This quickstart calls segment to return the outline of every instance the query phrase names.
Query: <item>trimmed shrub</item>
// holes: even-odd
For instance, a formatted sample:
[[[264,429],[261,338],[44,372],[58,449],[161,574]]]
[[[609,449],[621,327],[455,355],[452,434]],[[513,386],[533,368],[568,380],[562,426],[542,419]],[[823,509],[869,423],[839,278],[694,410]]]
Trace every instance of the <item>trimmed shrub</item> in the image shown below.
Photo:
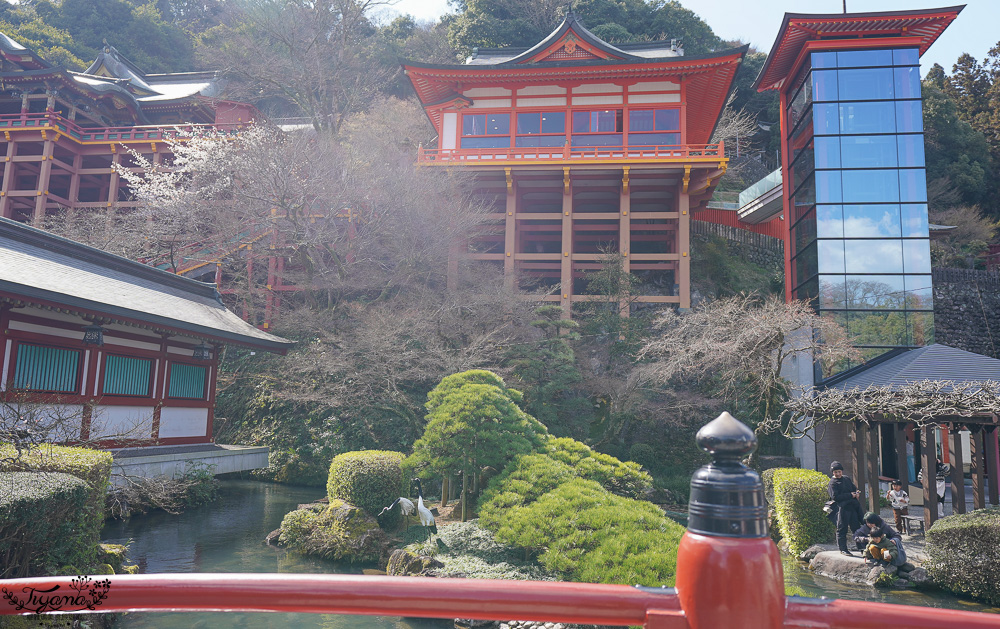
[[[597,482],[610,492],[626,497],[640,498],[646,490],[652,488],[652,479],[649,474],[641,470],[640,465],[632,461],[622,461],[614,457],[593,450],[581,442],[568,438],[552,438],[547,443],[546,450],[549,456],[572,467],[577,476]]]
[[[788,468],[771,468],[761,472],[760,476],[764,487],[765,500],[768,506],[773,508],[774,504],[774,474],[777,469],[790,469]]]
[[[967,595],[995,606],[1000,605],[1000,508],[992,507],[965,514],[956,514],[936,521],[926,534],[927,569],[935,584],[954,593]]]
[[[356,562],[376,561],[388,547],[388,538],[375,519],[358,508],[342,501],[331,499],[329,506],[323,510],[301,509],[287,513],[282,522],[279,543],[297,551],[327,559]]]
[[[404,494],[405,485],[402,467],[404,455],[398,452],[378,450],[365,450],[345,453],[334,457],[331,463],[327,484],[328,497],[330,501],[341,500],[364,510],[374,517],[385,507]],[[400,521],[400,509],[394,509],[383,517],[383,526],[390,530],[396,528]]]
[[[72,475],[61,473],[0,472],[0,578],[16,578],[55,573],[63,565],[86,565],[95,555],[96,541],[80,533],[87,530],[89,488],[84,481]]]
[[[109,452],[76,447],[46,445],[41,447],[18,453],[10,446],[0,446],[0,472],[55,472],[69,474],[83,480],[89,488],[89,495],[83,510],[81,525],[75,532],[79,551],[78,560],[74,565],[86,568],[95,564],[97,548],[104,519],[105,499],[110,480],[112,457]]]
[[[828,500],[827,487],[829,478],[820,472],[797,468],[776,468],[771,475],[775,510],[782,537],[788,542],[789,551],[796,556],[813,544],[830,542],[834,538],[835,527],[821,507]]]
[[[629,451],[629,460],[633,461],[647,468],[653,468],[657,463],[655,452],[652,447],[646,443],[637,443],[632,445]]]
[[[492,371],[477,369],[452,374],[446,377],[428,393],[428,400],[424,406],[430,414],[441,405],[449,394],[457,391],[463,386],[469,384],[483,384],[497,387],[509,398],[515,403],[519,404],[524,397],[519,390],[507,388],[503,379]]]

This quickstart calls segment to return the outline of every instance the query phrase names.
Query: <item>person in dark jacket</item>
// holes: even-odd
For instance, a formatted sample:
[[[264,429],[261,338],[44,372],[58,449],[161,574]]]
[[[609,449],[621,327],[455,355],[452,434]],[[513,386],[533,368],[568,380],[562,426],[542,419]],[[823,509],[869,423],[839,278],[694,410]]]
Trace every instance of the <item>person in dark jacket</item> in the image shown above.
[[[837,527],[837,541],[841,554],[853,556],[847,545],[847,535],[849,530],[853,531],[861,526],[861,507],[858,498],[860,492],[850,478],[844,475],[842,463],[834,460],[831,464],[831,473],[832,477],[828,484],[828,496],[834,503],[834,511],[828,515]]]
[[[898,555],[893,558],[892,565],[899,566],[903,565],[907,560],[902,544],[902,538],[899,532],[882,519],[879,515],[868,511],[864,516],[864,524],[855,532],[854,541],[859,549],[866,548],[871,542],[873,537],[883,538],[892,542],[898,550]]]

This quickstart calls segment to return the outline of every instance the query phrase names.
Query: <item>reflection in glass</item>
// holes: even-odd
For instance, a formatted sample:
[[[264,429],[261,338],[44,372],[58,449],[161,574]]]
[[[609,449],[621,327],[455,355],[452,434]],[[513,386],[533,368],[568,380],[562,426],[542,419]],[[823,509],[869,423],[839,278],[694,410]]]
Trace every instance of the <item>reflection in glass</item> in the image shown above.
[[[896,170],[844,170],[843,177],[844,201],[861,203],[870,202],[899,202],[899,178]]]
[[[926,174],[923,168],[917,169],[901,169],[898,176],[900,201],[908,202],[927,202],[926,183]]]
[[[844,234],[843,213],[841,206],[837,205],[818,205],[816,211],[816,222],[817,220],[816,234],[818,237],[829,238],[843,238]]]
[[[818,273],[845,273],[844,240],[817,240],[818,254]]]
[[[904,277],[900,275],[879,275],[875,276],[863,275],[848,275],[845,282],[846,292],[846,307],[850,309],[865,310],[888,309],[902,309],[904,302]]]
[[[815,104],[812,109],[813,119],[813,130],[816,135],[835,134],[839,132],[839,112],[838,105],[834,103],[828,104]]]
[[[902,240],[903,248],[904,270],[908,273],[931,273],[931,263],[929,243],[929,239],[917,239],[915,240]]]
[[[896,101],[896,129],[899,133],[916,132],[923,132],[922,117],[922,108],[921,101],[917,100],[909,100],[907,101]]]
[[[819,278],[819,307],[822,309],[842,309],[846,308],[845,294],[845,276],[841,275],[821,275]]]
[[[838,87],[837,70],[817,70],[812,73],[812,99],[814,102],[825,101],[834,101],[838,100]]]
[[[880,136],[841,136],[843,168],[881,168],[897,166],[897,146],[895,137],[890,135]]]
[[[895,97],[900,99],[913,98],[921,98],[921,91],[919,67],[906,67],[893,69],[894,79]]]
[[[902,240],[844,240],[845,250],[846,272],[859,274],[896,273],[903,273],[903,263]]]
[[[843,210],[843,232],[846,237],[864,238],[869,237],[877,238],[882,237],[900,237],[901,233],[899,205],[844,205]]]
[[[793,256],[816,239],[816,220],[811,209],[803,218],[803,219],[792,228],[792,241],[794,245]]]
[[[840,111],[840,124],[841,132],[845,134],[865,134],[892,133],[896,131],[896,110],[894,103],[890,102],[872,102],[844,103],[839,105]],[[919,101],[915,101],[919,105]]]
[[[908,49],[897,49],[893,50],[893,63],[896,65],[919,65],[919,51],[915,48],[910,48]]]
[[[807,281],[793,291],[794,298],[802,300],[815,300],[818,294],[818,282],[816,277],[814,277]]]
[[[914,135],[901,135],[897,136],[898,148],[898,160],[899,166],[906,167],[921,167],[925,166],[924,140],[922,135],[916,134]]]
[[[815,175],[816,197],[816,201],[822,203],[839,203],[842,199],[841,171],[816,171]]]
[[[839,168],[841,164],[840,145],[839,138],[835,137],[816,137],[814,140],[814,148],[815,164],[817,168]]]
[[[909,345],[922,346],[935,343],[935,335],[934,316],[932,312],[906,312],[907,322],[907,332]]]
[[[837,67],[837,52],[813,52],[811,55],[811,64],[813,68],[833,68]]]
[[[816,177],[812,172],[804,180],[799,188],[794,191],[793,196],[793,204],[797,206],[810,206],[816,202]]]
[[[868,312],[859,311],[848,313],[848,333],[854,345],[887,346],[902,346],[907,344],[907,334],[906,317],[903,312]]]
[[[842,68],[847,67],[887,66],[893,64],[893,58],[891,50],[880,50],[842,51],[837,53],[837,60],[838,66]]]
[[[923,204],[903,204],[901,209],[902,237],[925,237],[929,237],[928,212],[927,205]]]
[[[810,176],[815,168],[815,163],[812,150],[805,150],[795,162],[790,166],[791,174],[792,190],[798,189],[808,176]]]
[[[865,68],[867,69],[838,70],[839,101],[857,100],[881,100],[894,98],[893,68]],[[836,96],[832,99],[821,99],[824,100],[835,100]]]
[[[933,300],[932,275],[906,275],[904,278],[904,285],[906,293],[905,307],[908,309],[919,310],[933,310]]]
[[[795,277],[793,277],[793,286],[815,275],[817,267],[816,252],[816,246],[813,244],[800,251],[793,262],[793,269],[795,273]]]

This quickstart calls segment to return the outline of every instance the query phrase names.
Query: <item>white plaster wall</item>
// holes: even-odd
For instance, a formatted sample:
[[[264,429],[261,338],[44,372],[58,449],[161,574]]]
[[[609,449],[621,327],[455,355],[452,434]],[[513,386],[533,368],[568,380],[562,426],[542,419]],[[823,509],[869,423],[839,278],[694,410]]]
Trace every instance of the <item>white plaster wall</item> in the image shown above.
[[[82,340],[83,336],[83,330],[75,331],[29,323],[18,321],[9,321],[9,329],[23,331],[63,338],[69,338],[77,340]]]
[[[518,98],[518,107],[551,106],[566,106],[566,97],[548,97],[546,98]]]
[[[595,96],[573,97],[573,105],[618,105],[623,104],[623,96],[619,95],[609,95],[605,96]]]
[[[151,343],[128,339],[117,338],[109,335],[109,333],[104,333],[104,341],[105,345],[115,345],[124,347],[140,349],[157,352],[161,349],[159,343]]]
[[[578,86],[573,88],[573,94],[596,93],[606,94],[609,93],[619,93],[623,91],[623,86],[607,83],[602,84],[587,84]]]
[[[152,434],[153,406],[95,406],[91,423],[91,438],[119,437],[124,438],[150,438]]]
[[[567,90],[563,87],[555,86],[530,86],[517,89],[517,96],[543,95],[554,94],[565,94]]]
[[[670,93],[666,94],[629,94],[629,104],[644,103],[675,103],[680,102],[680,95],[677,93]]]
[[[444,113],[443,117],[442,140],[442,148],[447,149],[455,149],[457,146],[457,137],[458,117],[457,113],[452,112],[450,113]]]
[[[512,99],[507,98],[505,99],[476,99],[469,108],[495,108],[512,107]]]
[[[21,417],[21,421],[36,423],[38,425],[51,427],[47,434],[47,441],[60,442],[79,439],[83,412],[83,405],[66,405],[52,404],[50,405],[25,405],[18,407],[11,407],[0,410],[0,414],[11,412],[18,413]],[[8,423],[6,419],[4,423]]]
[[[207,431],[208,409],[202,408],[175,408],[163,407],[160,412],[159,438],[205,436]]]
[[[680,85],[677,83],[669,81],[657,81],[655,82],[639,82],[629,87],[629,92],[654,91],[679,91]]]
[[[509,96],[513,93],[511,89],[499,87],[489,87],[487,88],[471,88],[462,92],[463,95],[470,98]]]

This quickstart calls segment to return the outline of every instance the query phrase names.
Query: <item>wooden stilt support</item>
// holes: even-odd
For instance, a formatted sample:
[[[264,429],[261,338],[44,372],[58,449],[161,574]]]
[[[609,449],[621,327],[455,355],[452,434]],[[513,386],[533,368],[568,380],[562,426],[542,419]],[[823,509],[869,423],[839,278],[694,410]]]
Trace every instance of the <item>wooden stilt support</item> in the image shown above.
[[[851,429],[852,459],[851,460],[850,471],[851,477],[864,494],[864,489],[865,449],[867,425],[860,421],[853,421]]]
[[[880,485],[879,487],[880,433],[878,424],[872,423],[868,425],[866,444],[866,475],[865,482],[867,490],[862,487],[866,500],[867,510],[877,514],[879,510]]]
[[[1000,506],[1000,456],[998,456],[998,432],[996,426],[987,426],[984,431],[984,441],[985,465],[987,477],[989,502],[990,506]]]
[[[970,442],[970,472],[972,483],[973,505],[973,509],[982,509],[986,507],[985,498],[985,464],[983,430],[981,425],[970,426],[971,431]]]
[[[573,244],[572,240],[573,232],[573,201],[569,167],[564,167],[564,193],[562,197],[562,224],[560,281],[561,303],[563,310],[563,318],[568,319],[572,318],[572,301],[573,289],[572,264]]]
[[[908,466],[907,459],[905,430],[906,422],[897,422],[892,424],[896,473],[896,477],[902,481],[904,487],[908,492]]]
[[[678,250],[680,257],[678,264],[678,277],[680,304],[681,308],[691,308],[690,285],[690,199],[686,192],[679,195],[678,206]]]
[[[512,176],[510,168],[505,168],[507,187],[505,210],[505,226],[504,249],[505,254],[504,261],[504,284],[509,291],[515,287],[515,257],[516,249],[515,244],[517,201],[517,191]]]
[[[958,425],[953,424],[948,433],[948,447],[952,466],[950,478],[952,497],[952,513],[966,513],[966,500],[964,478],[964,454],[962,446],[962,436]]]
[[[925,531],[938,519],[938,500],[936,490],[936,451],[935,442],[936,426],[926,426],[921,429],[922,444],[921,455],[921,461],[925,523]]]

